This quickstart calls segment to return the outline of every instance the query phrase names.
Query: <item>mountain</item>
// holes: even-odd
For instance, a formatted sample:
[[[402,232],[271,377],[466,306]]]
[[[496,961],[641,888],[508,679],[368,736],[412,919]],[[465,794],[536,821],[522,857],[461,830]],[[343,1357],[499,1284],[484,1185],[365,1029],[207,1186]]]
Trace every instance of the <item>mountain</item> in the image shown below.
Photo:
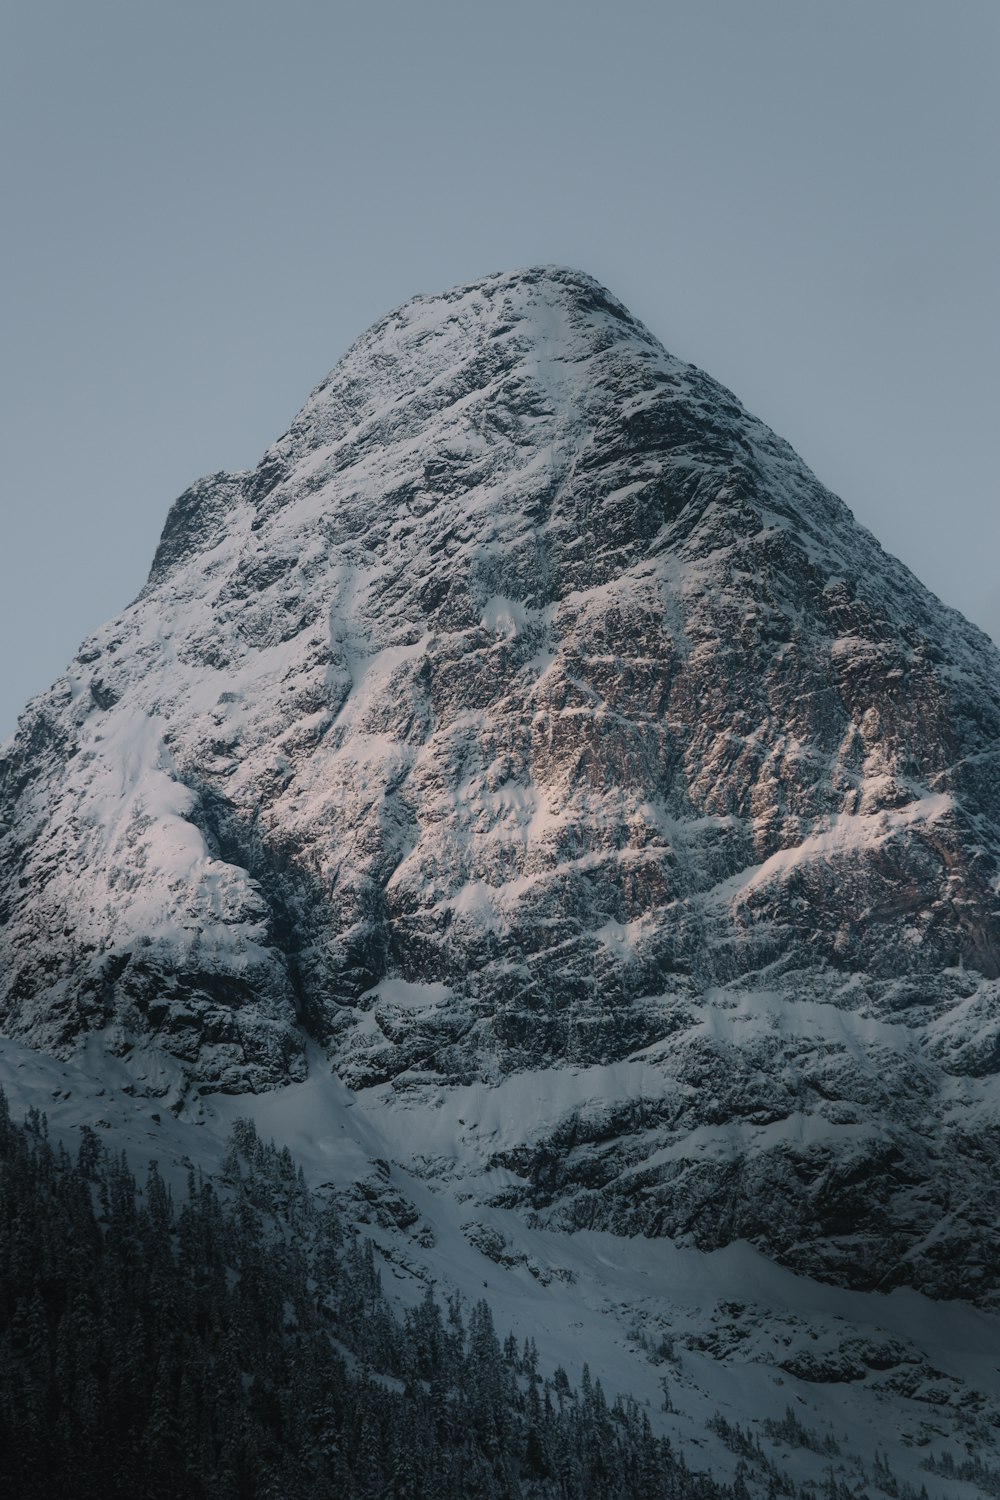
[[[322,1057],[413,1180],[483,1210],[462,1232],[497,1251],[488,1211],[508,1211],[540,1232],[609,1231],[708,1252],[744,1240],[792,1271],[863,1291],[900,1286],[997,1305],[1000,1027],[1000,654],[984,635],[929,594],[731,393],[663,348],[608,291],[577,271],[538,267],[408,302],[359,339],[253,471],[204,478],[173,504],[144,590],[26,710],[0,758],[0,1017],[6,1035],[52,1056],[110,1059],[129,1089],[183,1113],[204,1096],[307,1088]]]

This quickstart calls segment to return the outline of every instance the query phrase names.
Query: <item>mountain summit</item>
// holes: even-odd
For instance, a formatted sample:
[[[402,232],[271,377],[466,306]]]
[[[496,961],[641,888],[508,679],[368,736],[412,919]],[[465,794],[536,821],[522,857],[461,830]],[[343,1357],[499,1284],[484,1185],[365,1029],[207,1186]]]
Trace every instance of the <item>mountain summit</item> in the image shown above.
[[[0,759],[0,1015],[7,1033],[62,1056],[98,1041],[151,1093],[261,1090],[304,1077],[318,1045],[347,1084],[399,1110],[429,1177],[451,1159],[432,1122],[436,1102],[468,1096],[464,1166],[475,1191],[532,1209],[540,1222],[666,1234],[707,1248],[743,1236],[797,1268],[866,1287],[904,1281],[938,1292],[989,1296],[997,1284],[994,1084],[1000,1065],[1000,656],[985,636],[929,594],[728,390],[667,352],[604,287],[571,269],[532,268],[409,302],[360,338],[253,471],[204,478],[172,506],[148,581],[133,606],[89,639],[52,690],[29,705]]]

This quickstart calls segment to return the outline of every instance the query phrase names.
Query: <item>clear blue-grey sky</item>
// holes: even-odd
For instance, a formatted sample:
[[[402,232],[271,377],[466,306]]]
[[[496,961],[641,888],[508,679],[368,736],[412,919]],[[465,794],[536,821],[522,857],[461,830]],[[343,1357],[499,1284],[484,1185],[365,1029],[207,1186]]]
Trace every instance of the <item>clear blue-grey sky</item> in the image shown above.
[[[406,297],[525,263],[576,264],[609,284],[673,351],[707,369],[790,441],[825,482],[939,594],[1000,639],[1000,510],[994,440],[1000,391],[999,5],[993,0],[555,0],[169,0],[4,0],[0,8],[2,487],[0,736],[11,730],[18,708],[62,669],[86,632],[120,609],[141,587],[169,502],[201,472],[251,465],[360,330]]]

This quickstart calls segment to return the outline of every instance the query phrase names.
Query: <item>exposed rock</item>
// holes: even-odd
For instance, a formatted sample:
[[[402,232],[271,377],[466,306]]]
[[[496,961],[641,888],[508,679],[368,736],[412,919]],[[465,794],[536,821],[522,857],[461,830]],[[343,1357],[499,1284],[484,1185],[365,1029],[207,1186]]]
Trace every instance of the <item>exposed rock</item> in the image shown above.
[[[1000,660],[991,643],[887,556],[787,446],[706,375],[668,355],[606,290],[578,272],[547,268],[500,276],[406,305],[362,337],[253,471],[201,480],[171,509],[145,590],[26,711],[0,758],[0,1007],[7,1032],[64,1055],[95,1033],[116,1055],[152,1038],[202,1090],[257,1090],[304,1077],[309,1040],[321,1043],[351,1085],[439,1091],[572,1072],[584,1082],[527,1130],[482,1146],[483,1191],[553,1222],[670,1234],[705,1247],[745,1236],[801,1270],[870,1287],[907,1282],[945,1294],[990,1297],[998,1285],[995,1092],[1000,1053]]]

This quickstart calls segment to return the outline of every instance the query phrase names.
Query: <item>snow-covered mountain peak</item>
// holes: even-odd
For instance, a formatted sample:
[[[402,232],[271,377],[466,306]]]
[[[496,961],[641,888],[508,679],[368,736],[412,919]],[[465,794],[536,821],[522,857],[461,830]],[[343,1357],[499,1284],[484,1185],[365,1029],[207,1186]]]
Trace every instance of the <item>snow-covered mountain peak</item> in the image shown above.
[[[432,360],[439,370],[462,361],[486,342],[493,343],[510,366],[533,355],[546,363],[563,358],[577,360],[594,340],[634,343],[663,352],[650,334],[608,290],[588,274],[565,266],[543,265],[494,274],[434,295],[417,295],[381,319],[356,341],[334,372],[319,387],[312,400],[332,384],[341,369],[351,368],[358,379],[366,366],[375,370],[375,385],[384,388],[386,370],[408,395],[427,365],[426,339],[433,338]]]
[[[613,346],[619,360],[655,358],[676,373],[682,370],[615,298],[588,275],[559,267],[537,267],[497,275],[433,296],[416,296],[363,334],[305,403],[288,430],[264,455],[252,491],[263,515],[282,474],[298,460],[350,463],[356,445],[381,435],[389,425],[395,437],[408,439],[414,465],[424,447],[432,451],[458,433],[458,457],[469,452],[469,410],[490,398],[500,407],[511,402],[534,420],[540,444],[585,419],[580,400],[587,390],[589,362]],[[187,492],[174,506],[151,574],[154,583],[177,558],[177,535],[195,530],[204,519],[197,499],[209,488],[217,504],[218,474]]]
[[[605,289],[577,272],[541,267],[409,302],[361,337],[253,470],[204,478],[173,505],[145,588],[131,607],[86,642],[66,674],[27,710],[0,763],[0,1006],[8,1032],[65,1054],[96,1033],[150,1091],[261,1089],[304,1076],[308,1049],[319,1044],[351,1087],[385,1090],[428,1137],[428,1172],[437,1170],[426,1109],[439,1096],[521,1100],[525,1137],[477,1135],[466,1155],[485,1185],[555,1222],[652,1229],[715,1245],[741,1234],[799,1264],[866,1285],[887,1277],[956,1290],[994,1277],[980,1190],[1000,1027],[1000,658],[986,638],[931,596],[861,528],[788,447],[707,375],[669,356]],[[927,1230],[958,1180],[965,1205],[947,1233]],[[955,1237],[977,1245],[975,1262],[953,1256]],[[522,1102],[540,1087],[546,1105],[535,1115]],[[927,1134],[928,1115],[950,1122],[940,1137]]]

